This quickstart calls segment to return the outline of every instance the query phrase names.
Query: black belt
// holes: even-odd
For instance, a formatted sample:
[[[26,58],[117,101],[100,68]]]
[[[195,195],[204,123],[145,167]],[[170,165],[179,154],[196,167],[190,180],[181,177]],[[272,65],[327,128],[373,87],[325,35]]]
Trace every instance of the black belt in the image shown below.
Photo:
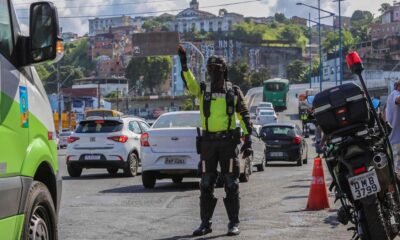
[[[203,131],[202,138],[203,136],[205,140],[219,140],[230,139],[234,139],[234,134],[230,131],[213,132],[209,132]]]

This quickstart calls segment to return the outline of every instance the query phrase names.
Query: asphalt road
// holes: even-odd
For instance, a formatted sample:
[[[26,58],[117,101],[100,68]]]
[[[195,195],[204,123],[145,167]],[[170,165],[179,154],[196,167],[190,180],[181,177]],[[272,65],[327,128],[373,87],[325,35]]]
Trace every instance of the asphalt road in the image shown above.
[[[141,177],[128,178],[122,177],[122,171],[117,177],[110,177],[105,170],[84,170],[81,178],[75,179],[69,178],[66,170],[64,149],[60,153],[60,165],[63,176],[63,190],[62,203],[59,218],[59,231],[60,239],[156,239],[160,240],[173,239],[192,239],[191,234],[200,222],[199,217],[199,198],[198,179],[184,179],[183,184],[173,184],[171,180],[159,180],[154,190],[147,190],[142,187]],[[350,239],[353,234],[337,222],[335,210],[339,206],[333,205],[330,195],[331,209],[319,211],[305,211],[309,190],[313,161],[315,153],[309,138],[309,164],[298,167],[290,163],[274,163],[269,165],[264,172],[254,172],[251,176],[249,182],[240,184],[241,200],[240,218],[242,234],[237,237],[225,237],[228,221],[222,200],[224,189],[217,189],[216,194],[219,199],[214,216],[213,233],[199,239],[269,239],[273,240],[300,239],[308,240],[333,239]],[[294,97],[295,92],[291,91],[289,109],[279,113],[279,121],[298,121],[296,116],[297,102]],[[330,184],[326,169],[325,174],[328,178],[326,184]]]

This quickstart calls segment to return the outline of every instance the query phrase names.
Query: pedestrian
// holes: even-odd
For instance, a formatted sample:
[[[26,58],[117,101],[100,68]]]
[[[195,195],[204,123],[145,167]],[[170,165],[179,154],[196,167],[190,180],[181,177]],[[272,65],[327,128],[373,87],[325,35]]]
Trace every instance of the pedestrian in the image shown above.
[[[391,125],[392,129],[389,138],[392,147],[394,159],[395,169],[398,178],[400,181],[400,81],[396,81],[394,85],[394,89],[388,97],[386,105],[386,121]]]
[[[182,77],[186,87],[190,93],[197,97],[199,101],[202,128],[199,147],[200,158],[199,171],[201,173],[200,190],[200,212],[201,224],[193,233],[194,236],[200,236],[212,232],[212,218],[217,199],[214,195],[214,188],[217,176],[217,165],[220,164],[220,172],[224,182],[226,196],[223,200],[229,220],[227,236],[240,235],[239,224],[239,210],[240,206],[239,189],[239,176],[240,172],[239,151],[238,145],[241,137],[240,129],[236,125],[236,120],[240,121],[245,138],[244,143],[240,150],[243,158],[247,158],[252,154],[250,133],[252,133],[249,112],[246,106],[243,94],[239,87],[232,85],[227,78],[227,66],[224,59],[218,56],[211,56],[207,61],[207,71],[210,81],[198,83],[192,73],[187,66],[186,50],[181,46],[179,46],[178,53],[182,67]]]

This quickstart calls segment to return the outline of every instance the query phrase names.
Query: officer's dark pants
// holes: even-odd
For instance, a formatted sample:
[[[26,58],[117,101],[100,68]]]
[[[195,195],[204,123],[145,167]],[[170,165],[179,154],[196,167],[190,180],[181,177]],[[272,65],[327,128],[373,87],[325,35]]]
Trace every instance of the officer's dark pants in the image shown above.
[[[231,225],[239,223],[239,210],[240,206],[239,201],[239,183],[240,163],[238,157],[239,152],[238,145],[232,140],[202,140],[199,169],[202,175],[200,186],[201,193],[200,200],[200,212],[202,224],[209,225],[211,224],[211,220],[217,200],[214,195],[214,188],[218,174],[217,170],[218,162],[220,165],[220,172],[224,182],[226,197],[224,201],[229,220]]]

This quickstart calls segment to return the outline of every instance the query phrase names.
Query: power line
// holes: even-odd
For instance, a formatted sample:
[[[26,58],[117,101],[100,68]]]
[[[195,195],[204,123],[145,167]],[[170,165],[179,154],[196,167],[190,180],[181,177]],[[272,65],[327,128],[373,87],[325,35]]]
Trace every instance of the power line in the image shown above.
[[[14,6],[29,5],[32,3],[40,1],[41,0],[37,0],[30,2],[26,2],[14,3]],[[58,1],[50,1],[53,3],[57,3],[74,2],[82,2],[79,0],[60,0]],[[106,2],[110,2],[112,3],[119,2],[122,0],[97,0],[99,1],[98,3],[100,4]],[[137,4],[144,3],[148,2],[149,1],[144,1],[142,2],[133,2],[134,3],[139,3]],[[133,3],[131,2],[133,1],[130,1],[126,2],[121,2],[124,3]]]
[[[151,3],[170,2],[176,1],[174,0],[156,0],[156,1],[138,2],[123,3],[105,4],[87,5],[76,6],[58,7],[56,8],[59,9],[74,9],[80,8],[99,7],[114,6],[131,5],[146,4]],[[18,8],[15,10],[24,11],[29,11],[29,9],[25,8]]]
[[[90,15],[70,16],[59,16],[60,19],[69,19],[89,18],[110,17],[118,17],[122,15],[144,15],[151,14],[164,13],[182,11],[188,8],[183,8],[181,9],[160,10],[157,11],[139,12],[126,13],[114,14],[108,14]],[[247,1],[243,1],[239,2],[222,4],[212,5],[202,7],[200,7],[204,9],[218,7],[222,7],[236,5],[248,3],[259,2],[262,0],[249,0]],[[22,18],[27,18],[25,17],[19,17]]]

